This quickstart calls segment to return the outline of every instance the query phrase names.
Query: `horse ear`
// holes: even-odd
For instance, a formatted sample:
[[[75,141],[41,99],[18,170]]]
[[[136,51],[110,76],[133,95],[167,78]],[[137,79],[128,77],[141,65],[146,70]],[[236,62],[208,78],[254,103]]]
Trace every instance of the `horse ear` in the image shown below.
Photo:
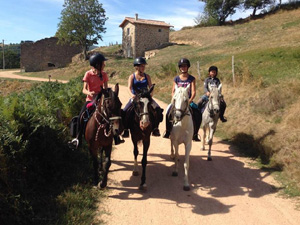
[[[119,89],[119,85],[118,82],[115,86],[114,91],[118,97]]]
[[[185,89],[188,90],[190,89],[190,82]]]
[[[221,92],[222,94],[222,84],[221,82],[218,88],[220,94]]]
[[[176,82],[175,85],[175,90],[178,89],[178,86]]]
[[[153,85],[150,87],[149,93],[150,93],[154,90],[155,84],[151,84]]]

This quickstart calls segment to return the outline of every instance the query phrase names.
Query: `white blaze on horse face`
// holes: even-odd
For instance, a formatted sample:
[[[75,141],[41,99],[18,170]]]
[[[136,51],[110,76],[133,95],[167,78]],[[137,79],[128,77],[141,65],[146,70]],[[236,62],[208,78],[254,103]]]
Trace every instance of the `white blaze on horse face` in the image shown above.
[[[182,118],[187,108],[188,100],[188,88],[179,87],[175,88],[175,92],[173,97],[174,103],[175,112],[174,117],[175,120],[178,121]]]
[[[215,113],[219,113],[219,104],[220,100],[218,99],[220,99],[219,90],[216,86],[212,86],[210,91],[211,92],[210,94],[211,102],[212,100],[213,109]]]
[[[149,99],[147,98],[141,98],[140,101],[143,102],[143,115],[141,117],[140,122],[140,126],[142,130],[146,129],[149,125],[150,124],[149,113],[148,109]]]

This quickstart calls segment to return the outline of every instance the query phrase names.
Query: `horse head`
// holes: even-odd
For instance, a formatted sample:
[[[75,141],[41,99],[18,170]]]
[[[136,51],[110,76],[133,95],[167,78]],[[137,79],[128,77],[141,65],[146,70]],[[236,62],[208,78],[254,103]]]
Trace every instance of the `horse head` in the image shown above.
[[[208,105],[210,111],[210,115],[213,116],[219,113],[220,107],[220,100],[221,96],[222,84],[220,84],[218,88],[214,83],[213,85],[209,84],[208,86],[210,93]]]
[[[111,88],[105,89],[103,89],[102,93],[103,95],[101,107],[102,107],[103,114],[107,121],[111,124],[114,136],[115,135],[117,135],[122,132],[123,129],[121,121],[121,108],[122,104],[118,96],[119,92],[119,84],[117,83],[114,88],[114,92]]]
[[[176,83],[175,87],[175,91],[172,99],[172,103],[174,112],[174,120],[178,122],[179,121],[188,113],[189,107],[188,109],[189,103],[188,104],[189,98],[189,94],[190,84],[186,87],[178,87]]]
[[[134,109],[135,113],[139,119],[139,125],[141,129],[141,130],[145,130],[151,123],[150,116],[151,111],[151,107],[152,99],[151,94],[154,89],[154,84],[149,88],[151,89],[146,88],[137,90],[135,90],[136,94],[136,96],[133,101]]]

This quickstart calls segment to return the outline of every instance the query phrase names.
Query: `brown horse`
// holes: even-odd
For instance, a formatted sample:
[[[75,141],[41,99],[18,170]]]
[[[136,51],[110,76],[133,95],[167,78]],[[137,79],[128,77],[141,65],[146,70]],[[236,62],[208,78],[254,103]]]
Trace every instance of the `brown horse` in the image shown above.
[[[132,141],[134,146],[134,166],[133,175],[138,177],[138,168],[137,157],[139,153],[138,148],[138,142],[142,141],[143,145],[143,157],[141,162],[142,164],[143,172],[142,170],[141,183],[139,189],[143,190],[147,189],[146,182],[146,172],[147,158],[147,154],[150,144],[150,137],[153,127],[155,116],[155,111],[151,105],[152,101],[151,93],[154,89],[154,85],[149,89],[136,90],[136,95],[133,101],[133,109],[132,111],[134,115],[132,115],[133,121],[129,125],[131,136]]]
[[[109,170],[111,163],[111,154],[113,139],[113,135],[119,135],[120,132],[122,132],[121,113],[121,102],[118,96],[119,90],[119,86],[120,85],[116,84],[113,92],[111,88],[102,90],[102,95],[99,99],[97,103],[96,109],[93,115],[87,123],[85,133],[85,138],[88,144],[89,150],[91,154],[93,160],[94,176],[94,180],[96,186],[100,185],[101,189],[107,186],[107,178]],[[103,151],[105,155],[105,166],[103,166]],[[99,183],[99,174],[103,175],[101,183]],[[100,148],[100,162],[98,162],[98,152]]]

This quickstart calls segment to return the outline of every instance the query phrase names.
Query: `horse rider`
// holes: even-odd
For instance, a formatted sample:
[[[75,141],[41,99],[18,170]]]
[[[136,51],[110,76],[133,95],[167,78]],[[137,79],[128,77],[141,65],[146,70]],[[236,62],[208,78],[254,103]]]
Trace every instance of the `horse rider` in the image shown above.
[[[178,63],[178,66],[181,73],[179,75],[174,78],[172,90],[172,96],[174,95],[175,91],[175,84],[179,87],[186,87],[190,84],[189,98],[188,102],[191,107],[193,108],[197,108],[197,106],[193,101],[194,98],[196,94],[196,81],[195,77],[188,73],[188,71],[191,65],[189,60],[186,58],[181,58]],[[169,104],[166,116],[166,131],[163,137],[165,138],[169,138],[171,129],[172,129],[172,123],[170,120],[172,119],[170,114],[172,106],[170,105]],[[195,141],[199,142],[200,140],[198,137],[198,133],[194,132],[193,139]],[[192,113],[194,128],[196,127],[194,114]]]
[[[208,72],[208,76],[210,76],[206,78],[204,84],[204,94],[200,99],[197,104],[199,109],[201,109],[203,106],[208,100],[210,93],[208,89],[208,85],[210,84],[212,86],[219,86],[221,82],[220,81],[217,77],[218,73],[218,68],[215,66],[210,66]],[[224,115],[226,108],[226,104],[224,100],[223,96],[221,96],[220,107],[219,117],[222,122],[227,122],[227,120],[224,116]]]
[[[101,89],[107,89],[108,85],[108,76],[106,72],[104,72],[105,62],[107,59],[101,53],[96,53],[89,58],[89,62],[91,67],[91,69],[86,72],[82,80],[83,82],[83,86],[82,93],[86,95],[85,103],[82,108],[79,114],[78,118],[78,128],[76,138],[69,142],[69,147],[77,149],[80,144],[81,144],[82,138],[83,129],[89,117],[85,115],[81,116],[91,108],[95,106],[94,105],[99,98],[101,98]],[[121,140],[119,137],[114,137],[116,145],[125,141]],[[83,117],[85,117],[83,122],[82,119]]]
[[[131,95],[131,97],[126,106],[124,107],[123,112],[124,118],[128,116],[131,112],[132,106],[132,102],[136,94],[136,90],[140,90],[145,88],[149,89],[152,85],[151,78],[149,75],[144,72],[147,64],[145,58],[141,57],[137,57],[134,61],[133,65],[135,69],[135,72],[129,76],[128,81],[128,89]],[[152,131],[152,135],[155,136],[160,136],[160,132],[158,127],[160,122],[163,120],[163,110],[153,99],[151,104],[154,109],[156,113],[156,116]],[[122,136],[125,137],[123,138],[129,137],[129,133],[128,128],[129,128],[128,119],[124,119],[124,131]],[[152,91],[151,96],[154,95]]]

